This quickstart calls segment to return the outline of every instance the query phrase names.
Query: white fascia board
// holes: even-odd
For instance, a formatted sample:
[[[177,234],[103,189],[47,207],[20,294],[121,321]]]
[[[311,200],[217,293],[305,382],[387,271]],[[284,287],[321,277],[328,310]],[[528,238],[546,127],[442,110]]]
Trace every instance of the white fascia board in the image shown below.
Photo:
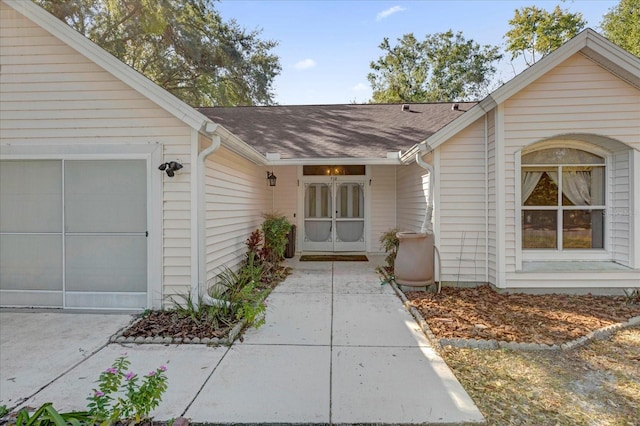
[[[484,99],[462,115],[446,125],[431,136],[408,150],[400,157],[403,164],[409,164],[415,161],[415,155],[422,151],[421,146],[427,146],[433,150],[470,125],[480,118],[488,111],[492,109],[497,105],[495,101],[490,94]]]
[[[118,59],[113,56],[84,36],[30,0],[1,0],[6,4],[50,33],[125,83],[191,127],[199,131],[211,120],[182,101]]]
[[[397,158],[368,158],[340,157],[333,158],[300,158],[290,159],[270,160],[265,164],[272,166],[295,165],[400,165],[403,163]]]
[[[631,84],[640,85],[640,59],[622,49],[591,29],[586,29],[575,37],[550,54],[546,56],[497,89],[467,112],[438,131],[424,141],[408,150],[402,157],[403,163],[410,163],[414,160],[415,154],[419,152],[418,145],[428,144],[430,148],[434,149],[451,138],[471,124],[497,105],[502,103],[563,62],[573,55],[583,50],[594,52],[602,58],[629,74],[636,77],[634,81],[630,81]],[[621,74],[619,77],[630,80]],[[607,67],[610,71],[615,72],[611,67]]]
[[[219,124],[214,131],[221,137],[222,146],[250,161],[258,165],[263,165],[267,164],[267,159],[265,155],[263,155],[227,129]]]

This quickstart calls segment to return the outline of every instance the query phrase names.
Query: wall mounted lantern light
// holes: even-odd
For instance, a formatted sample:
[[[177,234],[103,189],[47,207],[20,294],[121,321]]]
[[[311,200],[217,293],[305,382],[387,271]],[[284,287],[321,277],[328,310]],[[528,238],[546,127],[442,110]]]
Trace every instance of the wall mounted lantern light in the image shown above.
[[[275,187],[277,178],[272,172],[267,171],[267,179],[270,187]]]
[[[177,171],[183,168],[183,165],[176,161],[170,161],[172,162],[167,162],[162,164],[157,168],[163,172],[164,170],[169,177],[174,177],[176,171]]]

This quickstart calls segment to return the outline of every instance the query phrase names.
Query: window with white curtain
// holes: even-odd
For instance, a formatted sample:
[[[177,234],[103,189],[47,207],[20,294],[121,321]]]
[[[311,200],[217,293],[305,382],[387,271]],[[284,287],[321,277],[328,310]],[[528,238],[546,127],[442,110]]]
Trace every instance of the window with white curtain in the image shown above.
[[[605,173],[605,162],[604,158],[586,151],[570,148],[547,148],[521,155],[521,173],[522,249],[568,250],[579,249],[604,249]]]

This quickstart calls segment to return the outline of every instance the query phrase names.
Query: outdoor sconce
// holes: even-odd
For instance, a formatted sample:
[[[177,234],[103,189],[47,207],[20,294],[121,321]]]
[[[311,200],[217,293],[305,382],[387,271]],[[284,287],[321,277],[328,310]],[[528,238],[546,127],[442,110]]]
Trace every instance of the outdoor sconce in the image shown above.
[[[272,172],[267,171],[267,179],[270,187],[275,187],[277,178]]]
[[[183,168],[183,165],[176,161],[170,161],[172,162],[167,162],[162,164],[157,168],[163,172],[164,170],[169,177],[174,177],[176,171],[177,171]]]

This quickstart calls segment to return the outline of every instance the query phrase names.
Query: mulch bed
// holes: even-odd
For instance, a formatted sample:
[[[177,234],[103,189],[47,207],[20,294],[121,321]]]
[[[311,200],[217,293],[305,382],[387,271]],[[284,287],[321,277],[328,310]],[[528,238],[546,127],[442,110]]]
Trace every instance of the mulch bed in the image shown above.
[[[423,292],[407,292],[406,297],[415,308],[419,310],[431,330],[437,338],[460,338],[494,340],[520,343],[561,344],[582,337],[590,332],[616,323],[625,322],[630,318],[640,315],[640,304],[629,304],[626,297],[614,296],[570,295],[553,294],[541,295],[519,294],[500,294],[487,285],[474,288],[465,288],[443,287],[440,294]]]
[[[203,321],[197,322],[190,317],[181,317],[174,311],[166,310],[168,311],[152,311],[144,315],[127,328],[122,334],[125,337],[152,337],[191,338],[223,338],[227,336],[233,325],[220,325],[213,327],[211,323]]]

